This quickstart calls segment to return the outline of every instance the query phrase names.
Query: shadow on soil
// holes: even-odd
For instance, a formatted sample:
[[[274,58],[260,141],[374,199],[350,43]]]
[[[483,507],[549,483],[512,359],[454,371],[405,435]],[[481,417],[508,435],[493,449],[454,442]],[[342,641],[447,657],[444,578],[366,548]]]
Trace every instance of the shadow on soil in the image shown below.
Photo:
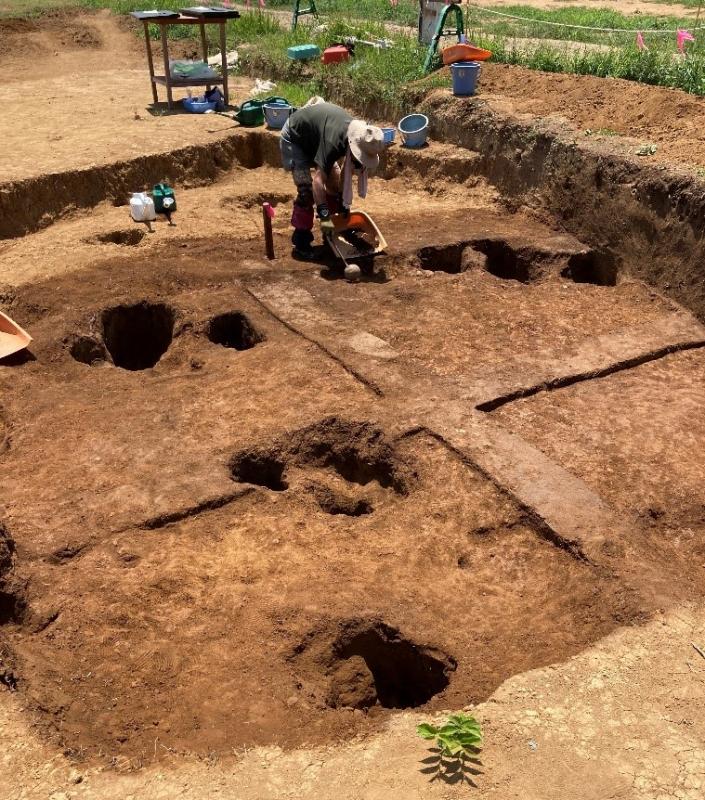
[[[477,783],[473,780],[477,776],[483,774],[481,761],[479,757],[462,754],[456,757],[444,756],[440,749],[432,746],[428,751],[430,755],[420,761],[419,771],[424,775],[428,775],[430,782],[439,780],[450,785],[465,784],[477,789]]]

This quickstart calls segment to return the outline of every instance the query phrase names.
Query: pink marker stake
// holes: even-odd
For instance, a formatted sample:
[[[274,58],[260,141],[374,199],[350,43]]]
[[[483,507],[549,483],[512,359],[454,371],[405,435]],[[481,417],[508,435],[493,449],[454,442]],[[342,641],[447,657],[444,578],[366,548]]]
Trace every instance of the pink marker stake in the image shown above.
[[[688,31],[679,29],[677,32],[677,47],[680,53],[685,55],[685,42],[695,41],[694,36]]]
[[[640,51],[645,51],[649,49],[646,47],[642,33],[639,31],[636,35],[636,45]]]

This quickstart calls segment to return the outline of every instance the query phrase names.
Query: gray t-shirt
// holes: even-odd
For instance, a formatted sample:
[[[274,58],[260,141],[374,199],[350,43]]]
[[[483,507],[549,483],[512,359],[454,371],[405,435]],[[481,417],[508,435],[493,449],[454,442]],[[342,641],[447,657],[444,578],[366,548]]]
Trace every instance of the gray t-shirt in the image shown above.
[[[348,144],[347,131],[352,118],[345,110],[333,104],[324,102],[314,104],[294,112],[289,119],[289,132],[291,141],[300,148],[311,162],[329,174],[335,162],[345,155]]]

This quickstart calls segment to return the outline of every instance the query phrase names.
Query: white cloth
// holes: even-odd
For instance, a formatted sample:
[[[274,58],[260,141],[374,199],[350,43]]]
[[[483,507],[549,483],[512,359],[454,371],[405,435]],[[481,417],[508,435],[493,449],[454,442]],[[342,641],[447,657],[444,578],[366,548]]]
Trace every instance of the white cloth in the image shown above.
[[[343,186],[342,193],[344,206],[348,208],[352,207],[353,197],[353,173],[357,172],[358,177],[357,186],[358,195],[361,199],[366,197],[368,184],[368,171],[364,167],[359,170],[354,170],[352,155],[348,146],[343,168]]]

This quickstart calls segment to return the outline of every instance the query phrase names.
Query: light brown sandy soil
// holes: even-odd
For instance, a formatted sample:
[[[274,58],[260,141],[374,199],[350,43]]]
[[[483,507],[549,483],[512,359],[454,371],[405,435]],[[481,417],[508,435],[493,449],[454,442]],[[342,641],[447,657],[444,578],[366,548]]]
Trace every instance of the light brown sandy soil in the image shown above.
[[[31,102],[17,102],[0,123],[0,138],[4,145],[0,154],[0,182],[103,164],[217,139],[224,124],[224,119],[213,115],[194,115],[183,112],[166,116],[166,95],[162,86],[160,106],[153,110],[144,44],[134,35],[130,23],[120,24],[108,11],[78,16],[66,11],[40,21],[0,20],[0,30],[4,43],[0,58],[4,82],[15,98],[31,98]],[[253,82],[232,78],[232,103],[241,102],[247,95]],[[175,42],[172,56],[181,55],[184,45]],[[160,63],[161,49],[154,43],[155,65]],[[175,98],[185,96],[185,90],[175,91]]]

